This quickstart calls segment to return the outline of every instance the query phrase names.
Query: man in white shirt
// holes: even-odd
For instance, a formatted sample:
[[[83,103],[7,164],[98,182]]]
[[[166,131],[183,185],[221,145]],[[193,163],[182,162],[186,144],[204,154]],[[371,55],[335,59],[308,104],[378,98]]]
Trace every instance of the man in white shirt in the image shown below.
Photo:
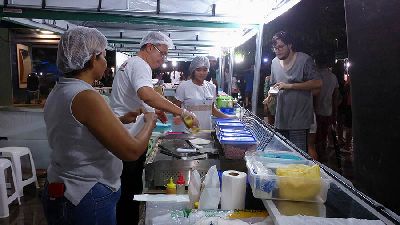
[[[136,56],[130,58],[125,62],[121,66],[117,72],[112,87],[112,91],[110,99],[110,104],[115,114],[120,117],[129,112],[136,111],[142,107],[147,111],[156,111],[161,121],[166,120],[165,112],[169,112],[182,117],[191,116],[198,123],[194,114],[177,106],[155,91],[152,84],[152,69],[160,68],[168,54],[168,49],[173,47],[172,39],[160,32],[149,32],[142,40],[140,44],[140,50]],[[121,197],[117,206],[117,221],[119,225],[128,224],[137,224],[139,217],[139,203],[132,200],[134,195],[142,192],[142,174],[145,157],[145,153],[139,160],[131,162],[124,162],[124,166],[121,178]],[[137,123],[141,123],[139,117]]]

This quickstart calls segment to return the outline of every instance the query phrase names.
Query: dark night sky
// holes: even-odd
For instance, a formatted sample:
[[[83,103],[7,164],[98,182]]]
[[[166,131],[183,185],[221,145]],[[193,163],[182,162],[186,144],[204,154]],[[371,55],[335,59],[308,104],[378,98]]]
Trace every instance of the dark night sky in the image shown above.
[[[268,24],[264,25],[263,42],[263,57],[268,57],[269,61],[275,56],[270,49],[271,45],[270,41],[273,35],[280,30],[284,30],[289,32],[295,37],[298,51],[304,52],[313,56],[320,54],[329,55],[332,61],[336,58],[347,58],[347,44],[344,5],[344,0],[303,0],[285,13]],[[236,69],[242,70],[254,63],[255,43],[255,36],[253,38],[235,50],[245,54],[246,61]],[[263,70],[267,69],[268,64],[263,64]]]

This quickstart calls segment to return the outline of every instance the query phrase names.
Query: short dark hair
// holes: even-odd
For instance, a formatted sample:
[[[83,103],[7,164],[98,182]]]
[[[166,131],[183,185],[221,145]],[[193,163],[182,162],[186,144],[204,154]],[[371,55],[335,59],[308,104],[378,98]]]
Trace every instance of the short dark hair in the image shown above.
[[[291,34],[285,31],[278,31],[272,38],[272,45],[275,46],[276,46],[278,40],[282,41],[283,43],[287,45],[291,44],[292,45],[292,49],[293,51],[295,50],[294,46],[294,39]]]

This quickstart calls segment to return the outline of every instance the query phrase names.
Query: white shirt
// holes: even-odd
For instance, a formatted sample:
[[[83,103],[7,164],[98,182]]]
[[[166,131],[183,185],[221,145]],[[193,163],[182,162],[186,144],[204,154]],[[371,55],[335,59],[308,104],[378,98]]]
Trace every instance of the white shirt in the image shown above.
[[[137,91],[142,87],[149,87],[153,88],[152,81],[152,71],[148,63],[138,56],[134,56],[125,61],[118,70],[115,77],[113,82],[111,95],[110,100],[110,105],[115,114],[119,116],[122,116],[129,112],[135,111],[141,107],[143,107],[150,112],[154,112],[154,109],[142,101],[138,96]]]
[[[176,90],[176,94],[175,98],[183,103],[184,103],[185,100],[211,100],[215,101],[216,87],[213,83],[206,81],[204,81],[203,85],[200,86],[196,84],[194,84],[192,80],[188,80],[180,83],[180,84]]]

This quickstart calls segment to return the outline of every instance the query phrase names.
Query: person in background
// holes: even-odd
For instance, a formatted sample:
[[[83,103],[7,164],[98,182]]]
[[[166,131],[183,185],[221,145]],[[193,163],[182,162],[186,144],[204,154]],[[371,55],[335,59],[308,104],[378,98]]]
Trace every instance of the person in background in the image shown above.
[[[190,112],[177,106],[158,93],[153,89],[152,78],[152,69],[160,68],[168,54],[168,49],[173,47],[172,40],[166,35],[160,32],[153,31],[148,33],[142,40],[140,44],[140,50],[137,55],[130,58],[121,65],[114,78],[110,100],[111,107],[115,114],[119,116],[131,111],[135,111],[143,107],[146,111],[153,112],[155,111],[161,121],[166,122],[167,118],[164,112],[169,112],[182,118],[187,117],[193,118],[195,127],[198,124],[196,116]],[[134,195],[142,193],[143,184],[142,183],[142,176],[146,155],[145,152],[137,161],[124,161],[123,171],[121,177],[122,190],[121,197],[117,205],[117,220],[119,225],[128,224],[137,224],[139,220],[139,202],[133,200]],[[137,123],[125,125],[129,129],[137,129],[141,123],[142,119],[140,116]]]
[[[237,99],[238,97],[239,92],[240,92],[237,79],[236,77],[238,76],[234,75],[236,76],[232,76],[232,82],[231,95],[232,97]]]
[[[96,80],[100,80],[106,68],[105,49],[107,45],[107,39],[95,28],[75,27],[65,32],[61,37],[58,47],[57,66],[64,75],[51,92],[45,104],[44,115],[49,144],[52,149],[50,164],[47,171],[47,180],[42,196],[42,201],[46,218],[49,225],[65,225],[69,224],[80,225],[116,225],[116,204],[120,196],[120,175],[122,171],[122,160],[136,160],[145,150],[157,118],[154,113],[144,113],[144,124],[137,136],[131,136],[120,121],[128,123],[135,120],[138,113],[129,113],[118,119],[98,92],[91,85]]]
[[[338,105],[337,108],[337,114],[335,119],[336,120],[332,122],[334,123],[336,122],[336,128],[338,140],[340,146],[343,146],[345,141],[344,142],[343,133],[344,128],[345,112],[345,106],[343,103],[345,95],[345,82],[344,78],[345,74],[345,68],[344,64],[342,60],[338,60],[332,69],[332,73],[336,76],[338,83],[338,93],[336,99]],[[330,144],[334,143],[330,140]]]
[[[351,86],[351,78],[347,73],[346,75],[346,79],[344,87],[344,97],[342,103],[342,105],[344,113],[344,118],[345,138],[345,147],[344,145],[345,151],[350,152],[352,151],[352,107]]]
[[[177,105],[185,108],[195,113],[198,119],[200,124],[199,128],[209,130],[211,129],[211,115],[221,118],[229,118],[230,116],[224,114],[216,108],[215,104],[216,96],[216,86],[210,82],[205,80],[209,69],[210,65],[208,58],[201,56],[196,56],[192,61],[189,67],[190,79],[181,83],[177,88],[175,97],[177,100]]]
[[[283,135],[303,151],[307,151],[307,136],[311,125],[313,121],[313,110],[312,91],[318,90],[321,87],[322,83],[316,70],[314,62],[310,56],[301,52],[296,52],[292,37],[286,32],[282,31],[275,34],[272,39],[273,49],[276,55],[271,64],[271,85],[280,91],[277,94],[277,101],[275,119],[275,128]],[[270,94],[266,100],[272,97]]]
[[[210,66],[209,71],[205,80],[208,81],[212,82],[216,87],[218,86],[217,79],[217,74],[218,62],[216,58],[217,57],[211,56],[207,56],[208,60],[209,58]]]
[[[322,55],[316,58],[316,62],[320,76],[322,80],[322,86],[319,93],[316,98],[315,110],[317,123],[317,128],[316,145],[319,161],[324,163],[328,161],[327,143],[329,130],[334,120],[333,118],[336,118],[337,104],[338,85],[338,81],[335,75],[328,69],[329,63],[327,57]]]
[[[263,101],[264,107],[264,111],[267,117],[267,121],[270,125],[274,126],[275,120],[276,102],[276,96],[272,96],[271,94],[271,98],[267,99],[270,101],[266,101],[269,91],[271,87],[271,77],[272,76],[268,75],[265,77],[264,90],[264,96],[265,100]]]
[[[245,107],[247,108],[251,107],[251,102],[253,91],[254,70],[254,65],[252,65],[250,69],[248,69],[244,75],[245,83]]]

